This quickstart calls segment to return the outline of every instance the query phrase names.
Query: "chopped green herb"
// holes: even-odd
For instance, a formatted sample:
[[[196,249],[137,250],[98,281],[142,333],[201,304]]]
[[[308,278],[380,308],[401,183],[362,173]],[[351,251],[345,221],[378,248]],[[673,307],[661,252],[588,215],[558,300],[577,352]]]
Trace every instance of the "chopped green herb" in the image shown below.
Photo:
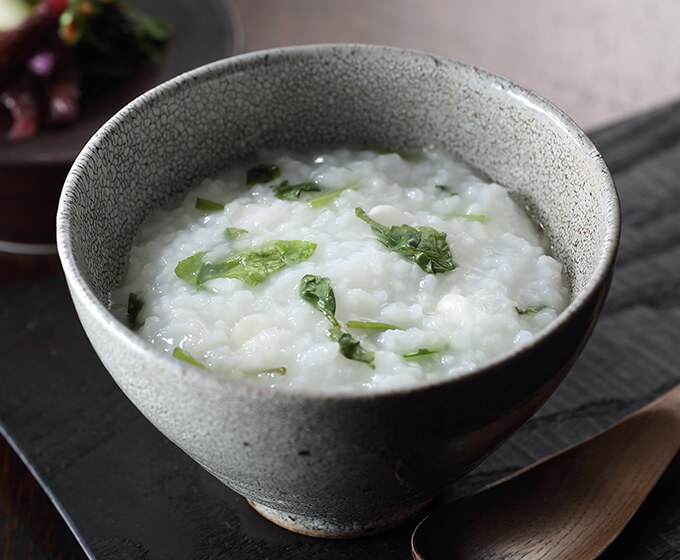
[[[231,255],[226,259],[217,263],[204,262],[205,253],[199,253],[180,262],[175,269],[176,275],[191,284],[201,288],[207,281],[217,278],[232,278],[239,279],[249,286],[253,286],[265,281],[275,272],[285,267],[307,259],[313,254],[316,248],[316,244],[311,242],[295,240],[275,240],[259,248],[242,251]]]
[[[277,198],[290,201],[299,200],[302,192],[317,192],[321,190],[320,186],[313,182],[305,182],[292,185],[286,180],[277,185],[271,185],[271,188]]]
[[[225,235],[230,239],[235,239],[239,237],[244,234],[248,233],[247,230],[241,228],[233,227],[227,227],[225,230]]]
[[[275,368],[267,369],[257,372],[257,375],[268,374],[286,375],[287,369],[285,366]]]
[[[438,184],[434,187],[452,196],[458,196],[459,194],[446,185]]]
[[[349,359],[363,362],[373,368],[374,352],[367,350],[361,346],[360,341],[344,330],[342,326],[335,317],[336,302],[329,278],[312,275],[307,275],[302,278],[299,290],[301,298],[318,310],[322,312],[333,326],[327,331],[330,338],[339,344],[341,354]]]
[[[336,303],[334,293],[330,283],[330,279],[326,277],[322,277],[314,275],[306,275],[302,278],[299,290],[299,294],[302,299],[324,314],[333,326],[340,326],[335,317]]]
[[[174,271],[179,278],[194,286],[198,286],[199,273],[203,264],[203,258],[206,253],[204,252],[199,252],[179,262]]]
[[[453,214],[448,217],[451,218],[457,218],[464,219],[470,221],[474,221],[478,222],[483,223],[487,222],[488,220],[487,216],[483,215],[467,214]]]
[[[176,358],[198,367],[202,369],[207,369],[207,367],[203,364],[197,360],[189,353],[185,351],[178,347],[173,350],[172,356]]]
[[[344,187],[323,193],[319,195],[307,199],[307,205],[313,208],[319,207],[329,203],[336,198],[345,191],[351,189],[355,190],[360,187],[360,183],[353,183]]]
[[[401,330],[401,328],[390,324],[380,322],[364,321],[351,320],[346,323],[346,326],[349,328],[371,330],[377,330],[381,331],[390,330]]]
[[[375,355],[374,352],[367,350],[361,346],[360,341],[345,331],[339,326],[335,326],[328,330],[329,338],[339,344],[341,354],[349,359],[367,363],[372,369],[376,369],[373,363]]]
[[[388,248],[412,260],[426,272],[434,274],[449,271],[456,268],[450,249],[446,240],[446,233],[440,232],[430,227],[424,226],[416,228],[406,225],[387,227],[371,219],[362,208],[356,208],[355,212],[357,216],[368,224],[380,242]]]
[[[251,286],[256,285],[266,280],[275,272],[285,267],[307,259],[313,254],[316,248],[316,244],[311,242],[295,240],[275,240],[260,248],[239,252],[216,264],[208,263],[203,265],[199,274],[198,282],[199,286],[213,278],[236,278]]]
[[[547,305],[537,305],[539,306],[525,308],[521,308],[516,306],[514,308],[517,313],[521,315],[532,314],[533,314],[537,313],[546,308],[547,308]]]
[[[196,197],[195,208],[200,210],[209,212],[218,211],[224,210],[224,205],[204,198]]]
[[[279,167],[275,164],[269,164],[265,163],[249,168],[247,171],[246,182],[248,187],[261,183],[268,183],[279,177],[281,172]]]
[[[424,160],[424,153],[414,152],[413,153],[407,154],[400,153],[399,155],[401,159],[407,162],[414,163],[416,163]]]
[[[438,353],[444,349],[438,349],[420,348],[418,350],[406,353],[401,354],[402,358],[407,360],[416,359]]]
[[[139,314],[145,303],[143,298],[139,294],[131,292],[128,297],[127,314],[127,321],[129,328],[135,331],[139,330],[143,326],[144,322],[139,320]]]

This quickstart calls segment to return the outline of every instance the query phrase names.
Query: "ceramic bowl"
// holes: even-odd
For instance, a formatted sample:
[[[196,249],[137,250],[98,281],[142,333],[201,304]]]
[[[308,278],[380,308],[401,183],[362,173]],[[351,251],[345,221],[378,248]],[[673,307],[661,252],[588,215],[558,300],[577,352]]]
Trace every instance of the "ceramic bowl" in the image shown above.
[[[619,208],[615,188],[604,162],[587,137],[558,109],[529,91],[484,70],[438,56],[392,48],[361,45],[320,45],[262,51],[219,61],[184,74],[144,94],[113,117],[87,144],[68,175],[58,210],[58,249],[75,306],[93,347],[122,390],[160,431],[231,489],[248,498],[259,512],[281,525],[303,533],[331,537],[357,536],[387,529],[417,514],[441,489],[475,465],[529,417],[561,381],[583,347],[595,323],[610,282],[619,234]],[[368,394],[330,396],[308,392],[276,392],[217,376],[170,357],[127,329],[107,309],[109,293],[121,276],[135,231],[153,208],[171,205],[199,180],[248,157],[261,148],[334,147],[347,145],[408,152],[428,145],[453,152],[511,190],[544,228],[568,278],[572,299],[567,309],[530,344],[472,373],[415,388]]]

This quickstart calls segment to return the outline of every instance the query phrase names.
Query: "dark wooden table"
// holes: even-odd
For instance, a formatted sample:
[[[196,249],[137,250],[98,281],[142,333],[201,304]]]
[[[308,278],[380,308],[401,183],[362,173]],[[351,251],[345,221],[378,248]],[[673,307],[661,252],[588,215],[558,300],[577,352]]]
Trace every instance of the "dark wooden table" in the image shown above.
[[[85,542],[92,558],[409,558],[403,533],[351,543],[319,541],[277,531],[249,513],[236,496],[219,488],[147,426],[107,378],[79,330],[54,258],[1,258],[0,267],[0,302],[0,424],[55,498]],[[584,354],[561,387],[531,421],[474,472],[446,493],[444,500],[465,493],[593,433],[645,403],[680,380],[680,105],[674,104],[590,133],[612,170],[620,190],[625,223],[615,279],[605,312]],[[0,438],[0,554],[6,559],[83,558],[87,557],[48,497],[6,441]],[[639,513],[603,557],[612,560],[666,560],[680,558],[680,459],[675,460]],[[90,465],[79,468],[76,460],[87,456],[107,429],[109,445],[118,448],[130,473],[127,486],[102,478],[106,456],[99,445]],[[174,508],[187,517],[184,541],[193,545],[194,555],[159,555],[160,543],[178,538],[176,525],[163,525]],[[289,44],[304,36],[304,20],[286,20],[286,26],[275,28]],[[119,495],[121,503],[138,496],[137,511],[129,511],[140,531],[128,528],[114,499]],[[245,27],[262,19],[262,2],[242,2]],[[269,46],[266,31],[259,27],[248,49]],[[87,370],[77,385],[60,394],[70,381],[58,375],[78,376],[81,366]],[[61,439],[71,422],[82,430],[70,443]],[[83,402],[90,399],[103,406],[99,416]],[[67,419],[64,411],[83,410],[83,418]],[[138,443],[124,429],[139,428]],[[164,486],[154,486],[148,479],[158,474]],[[166,460],[161,470],[152,459]],[[106,497],[105,507],[91,505]]]

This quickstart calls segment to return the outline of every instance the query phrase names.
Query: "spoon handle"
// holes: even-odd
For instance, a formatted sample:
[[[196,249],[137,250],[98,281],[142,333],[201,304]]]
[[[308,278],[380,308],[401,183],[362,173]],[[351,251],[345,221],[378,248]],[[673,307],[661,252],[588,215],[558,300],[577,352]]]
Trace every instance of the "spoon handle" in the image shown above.
[[[590,560],[596,558],[616,538],[654,486],[680,448],[680,384],[658,399],[593,437],[533,464],[511,476],[440,509],[421,522],[412,536],[412,557],[417,560],[452,558],[463,560],[539,559],[544,560]]]
[[[676,414],[680,414],[680,383],[672,389],[638,411],[641,413],[648,409],[667,409]]]

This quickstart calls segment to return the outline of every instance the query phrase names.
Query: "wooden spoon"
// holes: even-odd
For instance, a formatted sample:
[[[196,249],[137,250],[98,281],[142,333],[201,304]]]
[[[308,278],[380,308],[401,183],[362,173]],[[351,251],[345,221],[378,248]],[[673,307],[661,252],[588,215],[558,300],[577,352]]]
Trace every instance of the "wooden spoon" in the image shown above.
[[[621,531],[647,496],[680,448],[680,384],[660,398],[597,435],[534,464],[471,495],[445,506],[424,519],[415,530],[411,542],[413,558],[417,560],[455,559],[460,560],[540,559],[545,560],[588,560],[598,557]]]

